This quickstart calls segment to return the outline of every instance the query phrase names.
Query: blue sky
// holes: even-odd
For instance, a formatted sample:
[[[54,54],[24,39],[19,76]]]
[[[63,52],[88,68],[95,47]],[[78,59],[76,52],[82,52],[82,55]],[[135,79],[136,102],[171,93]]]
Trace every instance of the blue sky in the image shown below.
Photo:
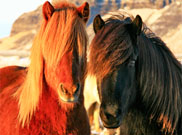
[[[0,39],[5,37],[9,36],[13,22],[22,14],[26,12],[32,11],[32,10],[36,9],[39,5],[43,4],[46,0],[2,0],[0,3]]]

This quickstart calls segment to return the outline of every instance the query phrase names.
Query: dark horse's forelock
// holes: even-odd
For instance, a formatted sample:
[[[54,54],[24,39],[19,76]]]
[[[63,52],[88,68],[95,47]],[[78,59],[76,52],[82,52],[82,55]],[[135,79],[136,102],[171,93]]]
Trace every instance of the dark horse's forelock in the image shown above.
[[[137,44],[133,44],[130,37],[129,33],[123,25],[131,23],[130,19],[122,17],[114,16],[107,20],[104,26],[95,36],[91,43],[90,47],[89,68],[89,72],[94,75],[96,75],[97,79],[102,78],[109,73],[110,73],[129,58],[133,52],[134,48],[133,46],[136,45],[139,51],[139,55],[136,63],[136,67],[137,87],[140,92],[143,104],[148,108],[148,112],[150,119],[156,121],[162,125],[162,130],[167,133],[173,133],[177,127],[176,127],[181,117],[182,111],[182,98],[181,100],[182,92],[182,67],[173,54],[168,48],[164,42],[152,32],[148,29],[144,23],[143,28],[141,35],[137,37]]]
[[[105,25],[97,34],[92,41],[92,42],[90,46],[90,55],[89,60],[91,64],[89,66],[89,72],[97,76],[97,78],[103,78],[106,74],[110,73],[129,58],[133,51],[133,45],[132,47],[131,39],[126,29],[123,29],[123,25],[129,22],[131,22],[131,20],[127,18],[128,19],[122,20],[125,18],[119,19],[115,19],[119,17],[120,16],[113,16],[113,17],[107,20]],[[121,39],[121,35],[123,36]]]

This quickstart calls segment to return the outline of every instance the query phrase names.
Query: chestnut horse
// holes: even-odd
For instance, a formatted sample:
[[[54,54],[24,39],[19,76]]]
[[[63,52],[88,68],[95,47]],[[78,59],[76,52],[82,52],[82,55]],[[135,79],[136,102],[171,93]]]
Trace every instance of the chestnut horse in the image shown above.
[[[115,15],[104,21],[99,14],[94,20],[94,30],[96,34],[90,46],[89,64],[88,67],[89,74],[96,76],[97,83],[97,87],[101,103],[100,108],[100,116],[105,127],[110,128],[115,128],[120,127],[120,135],[182,135],[182,67],[180,63],[162,40],[153,33],[142,21],[141,17],[138,14],[135,18],[127,17],[120,15]]]
[[[43,21],[40,30],[35,39],[32,47],[31,58],[30,56],[31,61],[30,66],[26,68],[15,66],[5,67],[0,69],[0,135],[38,135],[42,134],[47,135],[90,135],[90,127],[86,111],[84,107],[84,102],[83,93],[86,63],[86,54],[88,38],[86,31],[86,25],[89,15],[89,5],[85,2],[82,6],[78,7],[72,4],[64,2],[59,2],[51,4],[49,2],[45,2],[42,9],[43,15]]]

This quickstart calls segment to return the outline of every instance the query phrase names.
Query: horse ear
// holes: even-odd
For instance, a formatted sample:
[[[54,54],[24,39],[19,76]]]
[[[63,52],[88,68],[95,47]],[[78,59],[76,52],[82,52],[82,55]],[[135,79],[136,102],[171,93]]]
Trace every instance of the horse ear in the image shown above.
[[[84,22],[86,23],[88,21],[90,10],[89,12],[90,8],[89,10],[89,4],[87,2],[83,3],[80,7],[77,8],[79,14],[82,19],[83,17]]]
[[[54,12],[54,7],[49,3],[51,2],[47,1],[43,4],[42,11],[44,19],[48,21],[51,17]]]
[[[132,27],[133,31],[137,34],[135,35],[140,35],[140,34],[142,30],[142,20],[140,16],[138,14],[135,19],[134,19],[132,23]]]
[[[94,19],[93,24],[93,28],[95,33],[97,33],[105,24],[105,23],[102,19],[100,15],[97,15]]]

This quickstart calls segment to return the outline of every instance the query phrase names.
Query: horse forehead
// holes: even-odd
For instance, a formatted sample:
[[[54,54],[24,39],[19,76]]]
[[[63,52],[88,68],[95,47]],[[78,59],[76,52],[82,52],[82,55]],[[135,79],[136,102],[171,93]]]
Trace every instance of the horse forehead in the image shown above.
[[[56,71],[57,71],[57,73],[60,77],[61,80],[60,81],[64,83],[73,83],[75,81],[75,77],[76,77],[74,72],[78,69],[78,65],[75,61],[75,60],[74,56],[75,57],[73,53],[73,51],[71,51],[69,52],[64,54],[60,61]]]
[[[74,60],[73,51],[68,51],[70,52],[65,53],[62,57],[60,61],[60,64],[58,64],[62,67],[67,68],[72,68],[73,58]]]

